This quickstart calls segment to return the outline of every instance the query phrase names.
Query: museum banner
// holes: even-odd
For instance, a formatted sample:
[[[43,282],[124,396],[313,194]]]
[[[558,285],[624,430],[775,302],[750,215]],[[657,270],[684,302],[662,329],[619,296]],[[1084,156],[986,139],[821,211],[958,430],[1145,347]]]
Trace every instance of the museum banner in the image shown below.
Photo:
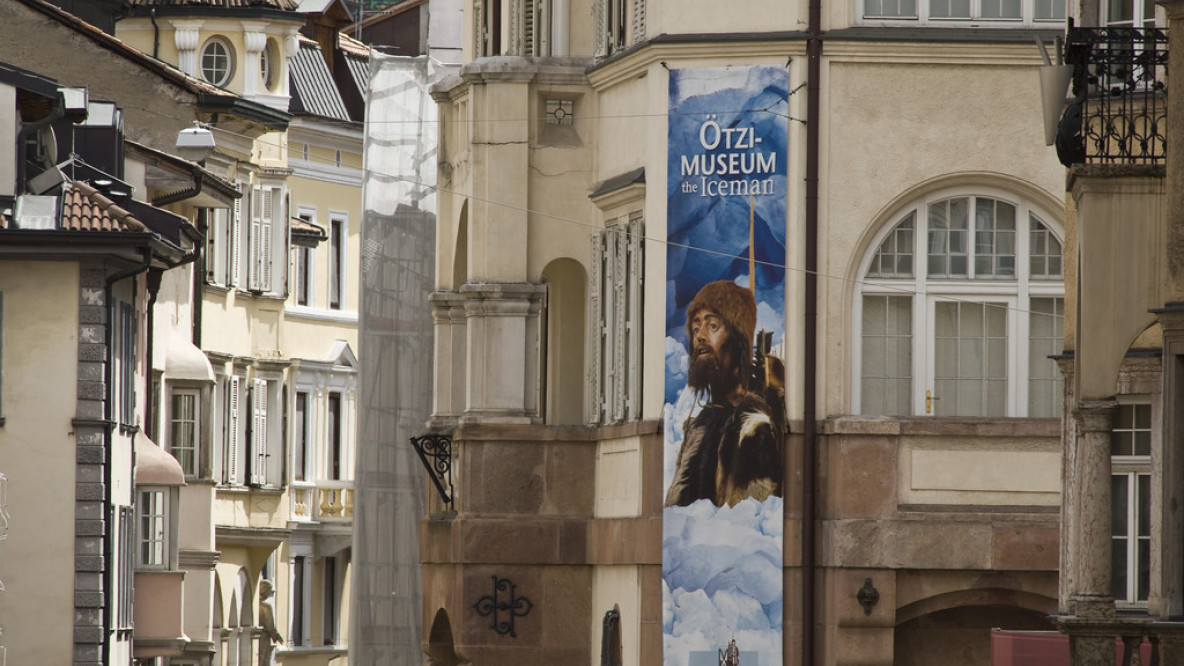
[[[667,666],[776,666],[782,663],[784,453],[786,429],[784,380],[787,132],[788,72],[783,66],[671,70],[668,122],[666,363],[664,420],[663,599],[664,661]]]

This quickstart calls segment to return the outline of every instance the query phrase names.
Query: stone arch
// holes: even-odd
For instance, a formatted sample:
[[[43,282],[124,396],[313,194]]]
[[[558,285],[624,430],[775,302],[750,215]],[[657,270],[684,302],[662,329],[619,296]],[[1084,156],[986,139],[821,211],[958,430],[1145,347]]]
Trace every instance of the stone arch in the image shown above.
[[[427,654],[429,658],[429,666],[454,666],[466,662],[455,652],[452,627],[447,611],[441,607],[435,615],[429,632]]]
[[[546,423],[558,425],[580,425],[586,421],[584,410],[586,343],[587,275],[582,263],[570,258],[559,258],[548,263],[542,272],[542,280],[547,284],[545,334],[544,340],[546,361],[543,392]]]
[[[946,593],[919,600],[898,608],[894,633],[894,664],[901,666],[920,666],[926,664],[943,663],[986,666],[990,661],[990,633],[992,629],[1025,630],[1056,630],[1047,617],[1056,612],[1056,601],[1046,596],[1020,590],[1001,588],[980,588]]]

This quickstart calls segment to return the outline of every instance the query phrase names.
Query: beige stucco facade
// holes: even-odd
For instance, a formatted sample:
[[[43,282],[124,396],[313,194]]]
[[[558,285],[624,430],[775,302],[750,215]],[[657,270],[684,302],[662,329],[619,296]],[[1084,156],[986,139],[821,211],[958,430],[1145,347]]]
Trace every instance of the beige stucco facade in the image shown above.
[[[572,49],[560,57],[517,58],[514,27],[504,27],[502,53],[491,53],[469,26],[466,64],[458,75],[432,87],[443,121],[437,249],[435,426],[453,433],[456,515],[448,517],[433,497],[421,532],[424,569],[424,639],[434,663],[447,663],[438,610],[447,614],[456,656],[492,665],[522,659],[599,664],[604,613],[619,609],[624,664],[650,664],[662,661],[661,543],[663,366],[666,286],[667,70],[702,67],[786,66],[789,74],[786,389],[791,428],[786,474],[784,660],[802,664],[802,535],[812,529],[815,539],[814,664],[987,663],[990,626],[1052,629],[1044,617],[1056,608],[1061,476],[1060,411],[1033,419],[1022,393],[1009,396],[1006,412],[987,417],[925,415],[923,375],[917,376],[906,416],[881,415],[860,407],[861,308],[869,262],[906,212],[949,197],[972,195],[1014,202],[1062,243],[1066,240],[1064,169],[1041,141],[1038,54],[1023,31],[898,30],[861,19],[855,3],[825,5],[818,81],[808,81],[807,8],[757,5],[730,12],[712,6],[648,2],[641,23],[629,13],[627,48],[596,58],[602,29],[580,23],[560,27]],[[587,335],[574,336],[564,323],[596,290],[593,235],[633,217],[644,219],[642,290],[640,388],[639,418],[606,424],[591,393],[599,326],[589,305],[580,314]],[[531,614],[517,620],[518,642],[496,636],[471,606],[489,587],[489,574],[511,578],[536,604]],[[809,127],[818,131],[817,302],[806,303]],[[802,524],[803,445],[817,447],[816,519]],[[816,379],[807,387],[804,329],[807,310],[817,311]],[[547,100],[572,100],[574,121],[558,127],[547,122]],[[803,410],[810,392],[818,436],[806,445]],[[866,579],[880,595],[868,614],[855,599]],[[548,622],[552,611],[586,628],[558,633]],[[818,116],[808,117],[807,84],[818,85]],[[1060,287],[1040,284],[1030,293],[1061,298]],[[468,3],[467,22],[481,21],[482,3]],[[548,341],[543,355],[529,343],[534,329]],[[545,309],[538,312],[533,289],[546,289]],[[926,293],[903,286],[922,308]],[[557,605],[556,598],[572,588],[582,592]]]

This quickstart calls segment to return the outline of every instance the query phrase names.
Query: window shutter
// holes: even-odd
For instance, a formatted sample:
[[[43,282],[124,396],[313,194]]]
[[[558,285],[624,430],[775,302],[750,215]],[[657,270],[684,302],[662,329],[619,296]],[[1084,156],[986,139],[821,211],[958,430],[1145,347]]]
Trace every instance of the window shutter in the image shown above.
[[[265,292],[272,292],[272,233],[275,211],[275,199],[278,194],[278,189],[269,188],[262,191],[263,210],[260,219],[260,280],[259,289]]]
[[[256,187],[251,190],[250,211],[250,232],[248,236],[248,289],[254,291],[260,290],[261,284],[260,264],[261,260],[260,232],[262,207],[262,193],[260,188]]]
[[[588,319],[589,327],[593,334],[589,341],[590,353],[588,378],[589,382],[589,418],[592,423],[601,423],[600,411],[602,387],[601,381],[603,360],[601,323],[603,315],[603,299],[602,295],[603,275],[604,232],[592,236],[592,256],[590,264],[591,268],[589,279],[589,310]]]
[[[240,285],[240,270],[242,259],[241,241],[243,224],[242,223],[243,215],[241,198],[234,200],[233,219],[228,225],[228,253],[231,263],[229,274],[229,286],[236,287]]]
[[[626,419],[630,421],[641,419],[641,377],[642,333],[641,328],[644,272],[643,251],[644,230],[641,214],[636,214],[630,218],[628,226],[627,291],[627,313],[626,378],[627,382],[625,404]]]
[[[254,379],[252,387],[252,434],[251,441],[252,449],[251,484],[261,485],[266,483],[266,471],[268,455],[267,446],[267,380]]]
[[[613,320],[607,323],[613,328],[612,374],[611,413],[612,422],[619,423],[625,419],[626,388],[629,369],[626,365],[627,321],[627,308],[628,252],[629,236],[626,232],[627,227],[623,226],[613,230],[616,244],[613,273]]]
[[[242,483],[239,473],[240,409],[240,392],[241,378],[236,375],[230,378],[229,399],[229,419],[228,424],[226,465],[227,463],[226,482],[234,486]]]
[[[646,31],[646,0],[633,0],[632,28],[632,43],[638,43],[644,40]]]

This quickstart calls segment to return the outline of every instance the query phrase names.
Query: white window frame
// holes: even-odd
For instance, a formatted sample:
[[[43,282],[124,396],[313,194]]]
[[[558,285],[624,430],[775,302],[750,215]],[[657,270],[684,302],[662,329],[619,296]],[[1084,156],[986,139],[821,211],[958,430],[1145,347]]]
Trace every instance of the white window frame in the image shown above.
[[[292,544],[289,562],[289,643],[292,648],[311,647],[312,573],[313,556],[310,547]],[[298,619],[300,626],[295,626]]]
[[[294,267],[293,290],[295,294],[293,304],[299,307],[315,307],[316,261],[316,248],[312,247],[294,245],[296,251],[294,255]],[[316,224],[317,214],[316,208],[304,205],[298,205],[296,217],[311,224]],[[302,296],[306,302],[299,303]],[[302,254],[306,261],[302,264]]]
[[[326,646],[334,646],[340,643],[340,619],[342,595],[341,590],[342,573],[340,557],[329,556],[322,559],[322,643]]]
[[[642,325],[644,289],[644,221],[641,212],[634,212],[623,217],[592,237],[592,257],[589,286],[591,363],[589,376],[591,383],[589,412],[594,423],[607,424],[637,421],[641,415],[641,392]]]
[[[204,42],[198,53],[198,71],[203,80],[217,87],[224,88],[229,84],[235,73],[236,64],[235,51],[230,41],[221,36],[216,35],[209,38]],[[225,50],[224,56],[226,61],[225,70],[216,76],[211,76],[212,70],[208,70],[206,61],[208,53],[216,46]]]
[[[172,489],[164,486],[138,486],[136,506],[136,565],[138,569],[149,570],[167,570],[171,568],[172,558],[171,550],[172,530]]]
[[[315,440],[313,428],[313,417],[315,409],[314,390],[304,387],[298,386],[293,393],[292,411],[293,419],[291,449],[292,460],[291,465],[290,482],[299,484],[311,482],[314,478],[312,452],[315,448]],[[304,397],[304,412],[302,416],[298,408],[300,397]],[[303,469],[302,478],[297,478],[297,468]],[[303,441],[299,438],[303,435]]]
[[[860,25],[907,26],[921,26],[955,28],[964,27],[1002,27],[1025,28],[1040,27],[1061,28],[1065,20],[1065,8],[1062,4],[1061,15],[1048,18],[1036,18],[1035,5],[1042,0],[1021,0],[1021,15],[1017,18],[982,18],[982,8],[984,0],[970,0],[970,17],[941,17],[931,16],[930,4],[932,0],[916,0],[913,16],[893,15],[867,15],[868,5],[867,0],[855,0],[858,20],[855,22]]]
[[[1146,407],[1149,413],[1150,423],[1147,429],[1132,428],[1126,432],[1142,431],[1149,434],[1148,455],[1114,455],[1112,450],[1111,463],[1111,477],[1127,476],[1127,497],[1121,499],[1126,503],[1127,531],[1123,536],[1126,540],[1126,589],[1124,594],[1114,593],[1116,608],[1127,610],[1146,610],[1149,600],[1138,598],[1138,541],[1143,540],[1150,559],[1153,548],[1151,530],[1145,535],[1138,535],[1138,522],[1140,510],[1146,512],[1147,522],[1151,522],[1151,497],[1154,493],[1151,455],[1159,446],[1159,430],[1156,426],[1160,417],[1157,403],[1148,396],[1123,395],[1118,397],[1119,405],[1115,413],[1116,424],[1120,410],[1129,408]],[[1148,485],[1148,500],[1145,506],[1138,505],[1137,479],[1144,476]],[[1117,502],[1119,498],[1112,496],[1111,503]],[[1112,433],[1122,432],[1114,427]]]
[[[328,286],[328,296],[326,304],[329,309],[338,310],[346,309],[348,301],[348,268],[349,222],[348,213],[337,211],[330,211],[330,222],[328,230],[329,237],[326,244],[329,258],[327,274]],[[334,284],[336,280],[337,301],[334,305]],[[335,227],[339,227],[339,231],[335,238]]]
[[[234,217],[239,209],[239,203],[237,198],[232,208],[205,208],[207,241],[206,264],[206,283],[221,287],[234,287],[236,247],[239,239],[233,234],[238,225]]]
[[[1100,0],[1099,5],[1102,25],[1110,27],[1135,27],[1139,28],[1160,27],[1166,27],[1166,13],[1152,0],[1132,0],[1132,19],[1110,19],[1110,3],[1105,0]],[[1152,15],[1148,18],[1146,14],[1147,9],[1151,9]]]
[[[193,387],[180,387],[174,386],[169,389],[168,412],[168,449],[179,462],[186,477],[196,477],[201,475],[202,465],[201,429],[202,417],[201,390]],[[183,397],[192,399],[192,418],[182,422],[177,412],[177,399]],[[183,443],[177,440],[178,427],[187,422],[192,428],[191,441]],[[190,450],[192,463],[188,468],[182,454]]]
[[[1012,193],[989,187],[968,188],[962,187],[934,191],[899,209],[873,239],[860,265],[852,302],[852,412],[862,413],[863,296],[902,296],[911,298],[912,364],[911,416],[937,415],[942,410],[941,395],[934,395],[934,309],[937,302],[946,301],[1003,303],[1007,309],[1007,392],[1005,413],[992,416],[1022,417],[1028,415],[1030,337],[1028,311],[1032,298],[1064,298],[1063,276],[1058,279],[1032,278],[1029,273],[1030,216],[1034,216],[1062,245],[1063,256],[1064,233],[1049,211]],[[1016,206],[1015,261],[1015,278],[928,278],[928,204],[957,197],[990,198]],[[911,214],[915,215],[912,243],[913,273],[911,277],[881,278],[868,277],[869,269],[882,243]],[[968,276],[974,276],[974,227],[969,230]],[[975,216],[972,201],[969,213],[972,224]],[[928,400],[927,391],[938,400]]]

